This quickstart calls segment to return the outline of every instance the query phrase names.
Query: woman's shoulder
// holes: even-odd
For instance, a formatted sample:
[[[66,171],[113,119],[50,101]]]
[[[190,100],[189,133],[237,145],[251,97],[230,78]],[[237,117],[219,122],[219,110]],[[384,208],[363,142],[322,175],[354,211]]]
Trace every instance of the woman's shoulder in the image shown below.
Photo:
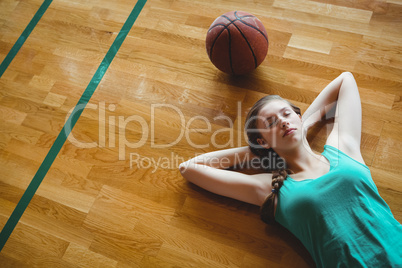
[[[256,188],[256,192],[260,204],[258,205],[262,205],[268,195],[271,193],[272,189],[272,178],[273,174],[264,172],[265,173],[259,173],[251,175],[250,174],[250,178],[258,182],[255,184]]]
[[[348,145],[344,143],[340,146],[338,145],[340,144],[332,144],[327,142],[324,147],[324,155],[329,153],[330,155],[332,152],[332,156],[335,152],[336,155],[340,154],[348,157],[366,166],[365,162],[361,153],[360,148],[359,146],[352,145],[348,146]]]

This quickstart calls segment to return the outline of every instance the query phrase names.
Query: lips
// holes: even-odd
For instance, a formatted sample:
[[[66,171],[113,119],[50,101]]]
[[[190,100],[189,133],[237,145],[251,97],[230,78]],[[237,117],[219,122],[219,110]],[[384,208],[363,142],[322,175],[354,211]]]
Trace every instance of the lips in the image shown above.
[[[295,128],[290,128],[288,129],[287,129],[283,135],[283,137],[284,137],[290,134],[297,129]]]

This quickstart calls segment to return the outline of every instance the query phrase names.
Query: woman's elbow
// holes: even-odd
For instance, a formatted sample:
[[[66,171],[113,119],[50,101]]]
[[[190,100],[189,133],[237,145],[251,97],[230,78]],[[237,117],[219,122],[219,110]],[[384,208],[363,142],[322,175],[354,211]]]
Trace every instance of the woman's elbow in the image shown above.
[[[186,175],[187,175],[187,172],[191,164],[191,161],[185,161],[187,162],[182,162],[179,166],[179,170],[182,176],[186,179],[188,179]]]
[[[354,79],[354,77],[352,73],[348,71],[346,71],[341,74],[345,77],[348,77]]]
[[[186,162],[181,162],[183,163],[179,164],[179,170],[182,175],[183,175],[184,171],[185,173],[186,167]]]

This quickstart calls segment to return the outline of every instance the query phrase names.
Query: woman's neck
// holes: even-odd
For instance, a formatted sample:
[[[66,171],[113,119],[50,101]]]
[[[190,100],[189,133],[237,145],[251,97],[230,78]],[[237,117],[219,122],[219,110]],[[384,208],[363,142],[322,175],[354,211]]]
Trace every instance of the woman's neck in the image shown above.
[[[318,160],[320,162],[321,156],[313,152],[310,146],[304,144],[289,150],[277,152],[286,162],[288,170],[289,168],[294,173],[299,173],[308,171],[313,169],[317,166]]]

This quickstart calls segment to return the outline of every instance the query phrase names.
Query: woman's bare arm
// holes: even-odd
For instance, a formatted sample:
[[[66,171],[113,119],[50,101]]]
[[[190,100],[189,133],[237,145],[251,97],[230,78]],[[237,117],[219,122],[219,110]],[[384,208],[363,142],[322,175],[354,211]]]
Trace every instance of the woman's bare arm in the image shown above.
[[[303,123],[303,128],[307,130],[309,128],[322,119],[336,104],[338,97],[339,91],[346,73],[343,73],[329,83],[320,93],[313,102],[304,113],[302,117]]]
[[[181,164],[179,168],[182,175],[185,179],[211,192],[228,197],[260,206],[271,189],[271,174],[263,174],[249,175],[225,169],[237,165],[243,165],[255,158],[248,147],[240,147],[207,153],[196,157],[188,161]]]
[[[360,97],[354,77],[350,72],[344,72],[323,89],[323,90],[317,97],[303,115],[303,128],[306,130],[321,119],[324,115],[336,105],[334,126],[327,139],[326,144],[334,146],[360,162],[364,163],[360,150],[361,133],[362,115]]]

